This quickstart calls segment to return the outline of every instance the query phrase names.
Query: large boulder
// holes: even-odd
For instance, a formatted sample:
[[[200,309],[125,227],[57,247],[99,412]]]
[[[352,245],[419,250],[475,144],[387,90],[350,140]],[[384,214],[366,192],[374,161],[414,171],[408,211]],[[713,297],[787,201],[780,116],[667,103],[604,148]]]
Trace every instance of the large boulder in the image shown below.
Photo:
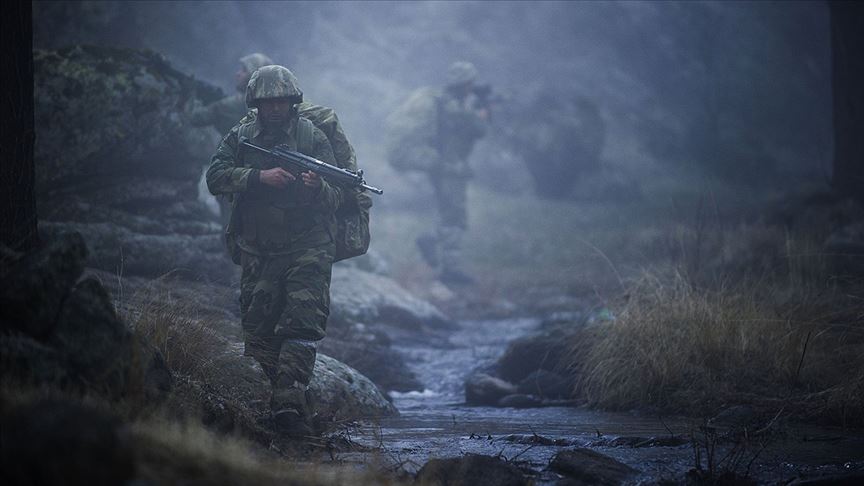
[[[496,365],[497,374],[503,379],[516,383],[520,383],[538,370],[544,370],[552,372],[561,371],[562,362],[568,354],[572,335],[572,330],[562,327],[557,327],[546,331],[516,339],[510,344],[505,352],[499,359]],[[530,380],[525,383],[527,389]]]
[[[583,448],[562,451],[556,454],[550,463],[550,469],[565,476],[572,481],[567,484],[578,484],[612,486],[622,484],[638,474],[636,470],[612,458],[591,450]]]
[[[80,234],[61,235],[35,252],[0,265],[4,286],[0,296],[0,365],[0,371],[5,379],[34,384],[68,387],[110,398],[117,398],[134,391],[153,397],[170,388],[170,378],[159,372],[160,355],[152,349],[140,348],[116,312],[110,296],[97,279],[90,277],[78,280],[82,274],[87,251]]]
[[[42,339],[48,336],[55,328],[56,322],[70,289],[82,274],[87,253],[87,248],[81,235],[76,233],[60,235],[42,250],[19,258],[10,262],[3,261],[0,267],[0,278],[4,282],[0,295],[0,322],[4,329],[12,328],[34,338]]]
[[[391,278],[352,267],[336,267],[333,271],[331,287],[331,320],[337,323],[356,322],[371,324],[386,324],[414,331],[428,329],[437,329],[451,327],[453,322],[431,303],[416,297]]]
[[[200,103],[217,95],[213,88],[173,68],[163,57],[150,51],[87,46],[78,46],[54,51],[34,50],[35,115],[38,141],[35,152],[37,203],[40,215],[41,230],[50,236],[66,230],[82,231],[91,250],[87,266],[133,274],[155,276],[177,268],[188,270],[191,275],[228,280],[235,270],[228,264],[220,240],[221,227],[215,214],[199,196],[199,182],[202,171],[218,143],[218,136],[212,129],[193,127],[189,122],[193,109]]]
[[[321,343],[320,351],[349,365],[370,379],[384,391],[408,392],[414,390],[420,390],[424,388],[414,373],[410,370],[401,354],[391,346],[391,340],[385,333],[362,324],[358,323],[345,328],[335,327]]]
[[[209,401],[224,401],[232,403],[233,411],[226,409],[230,416],[223,417],[219,420],[229,423],[241,423],[252,420],[246,414],[261,417],[268,415],[271,389],[270,383],[260,366],[253,358],[244,355],[244,345],[236,334],[222,334],[223,326],[210,325],[209,332],[199,337],[208,341],[206,348],[209,355],[207,362],[200,365],[193,379],[203,384],[208,393],[215,395]],[[336,421],[384,417],[398,414],[397,410],[368,378],[349,366],[319,352],[316,359],[313,378],[310,387],[317,411],[322,421]]]
[[[267,423],[271,390],[270,382],[259,365],[253,358],[244,356],[242,343],[222,339],[222,349],[210,348],[215,354],[204,377],[185,377],[181,379],[180,398],[177,405],[191,410],[191,414],[201,417],[205,424],[224,430],[239,430],[251,438],[265,443],[274,438],[273,429]],[[319,426],[322,431],[328,429],[330,424],[348,420],[367,419],[398,415],[398,411],[370,380],[352,368],[321,353],[317,354],[310,390]]]
[[[495,406],[504,397],[515,394],[517,390],[515,385],[499,378],[494,377],[484,373],[475,373],[468,377],[465,383],[465,391],[466,403],[472,405],[482,405]]]

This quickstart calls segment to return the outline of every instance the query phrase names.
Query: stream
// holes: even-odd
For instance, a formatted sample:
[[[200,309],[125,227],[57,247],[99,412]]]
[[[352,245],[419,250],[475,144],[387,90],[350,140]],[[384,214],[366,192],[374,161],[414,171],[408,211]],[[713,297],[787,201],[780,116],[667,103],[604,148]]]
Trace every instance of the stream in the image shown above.
[[[522,409],[468,406],[464,404],[464,380],[475,369],[491,364],[501,356],[510,341],[533,331],[540,323],[540,319],[520,318],[500,320],[465,320],[446,337],[447,347],[434,342],[397,341],[394,347],[404,354],[408,364],[427,387],[423,392],[393,393],[394,403],[402,415],[359,428],[351,439],[376,451],[340,454],[340,459],[374,464],[384,469],[414,474],[428,459],[460,456],[469,453],[498,456],[528,471],[538,484],[551,484],[561,477],[547,468],[552,457],[563,449],[585,446],[626,464],[641,472],[634,482],[653,482],[666,479],[680,481],[695,464],[695,445],[689,440],[702,421],[684,418],[647,416],[643,414],[604,412],[574,407],[551,407]],[[728,457],[718,471],[734,462],[736,473],[746,473],[759,483],[778,484],[799,477],[811,477],[864,471],[864,436],[838,428],[790,425],[785,427],[781,438],[775,438],[764,444],[733,447],[729,442],[717,442],[714,454],[716,461]],[[673,434],[688,439],[685,444],[669,447],[611,447],[608,442],[618,437],[669,437]],[[565,445],[545,445],[537,443],[535,434]],[[707,451],[700,446],[703,468]]]

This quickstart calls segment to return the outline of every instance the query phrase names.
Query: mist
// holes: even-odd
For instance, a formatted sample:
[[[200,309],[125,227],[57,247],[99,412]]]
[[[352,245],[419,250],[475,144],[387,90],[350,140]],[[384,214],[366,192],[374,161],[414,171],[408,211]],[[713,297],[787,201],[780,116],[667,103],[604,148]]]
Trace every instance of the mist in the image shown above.
[[[471,1],[365,2],[33,1],[32,6],[34,143],[31,160],[37,226],[31,246],[3,237],[0,276],[9,283],[2,304],[4,464],[18,464],[13,477],[27,480],[51,443],[65,442],[80,455],[60,456],[45,478],[106,474],[120,482],[236,484],[562,484],[569,481],[591,484],[764,484],[862,479],[864,472],[864,212],[860,156],[863,10],[854,3],[811,1]],[[343,169],[356,169],[384,194],[355,191],[331,175],[305,189],[316,204],[332,196],[333,231],[319,249],[343,243],[346,228],[363,228],[361,201],[370,200],[368,251],[334,263],[331,250],[295,255],[310,230],[287,224],[297,208],[242,213],[271,215],[301,235],[275,250],[230,245],[243,191],[271,191],[273,173],[310,186],[284,167],[226,164],[232,147],[274,108],[244,104],[257,79],[240,59],[259,52],[295,74],[305,103],[290,105],[313,125],[306,140],[292,127],[296,152],[318,151]],[[321,326],[299,338],[279,338],[302,347],[303,353],[278,344],[273,358],[307,356],[310,383],[291,379],[304,429],[288,433],[278,406],[282,370],[255,351],[256,318],[270,314],[275,335],[314,314]],[[241,108],[229,132],[199,118],[222,103]],[[62,423],[98,430],[97,438],[64,437]],[[258,272],[280,257],[293,262],[269,281]],[[301,280],[312,266],[322,268],[320,282]]]
[[[239,57],[261,51],[296,72],[307,99],[336,109],[367,173],[390,178],[381,149],[385,119],[416,87],[442,85],[447,65],[460,58],[476,63],[482,79],[507,96],[502,124],[537,123],[543,115],[530,108],[541,94],[585,97],[595,104],[608,131],[602,149],[603,163],[644,175],[653,170],[675,176],[687,169],[763,186],[783,177],[785,186],[829,179],[831,149],[828,6],[817,2],[533,2],[355,2],[261,2],[100,2],[75,4],[35,3],[35,46],[49,48],[80,42],[151,49],[166,56],[178,68],[231,94]],[[382,205],[401,204],[403,186],[397,182]],[[497,161],[490,169],[520,171],[525,161]]]

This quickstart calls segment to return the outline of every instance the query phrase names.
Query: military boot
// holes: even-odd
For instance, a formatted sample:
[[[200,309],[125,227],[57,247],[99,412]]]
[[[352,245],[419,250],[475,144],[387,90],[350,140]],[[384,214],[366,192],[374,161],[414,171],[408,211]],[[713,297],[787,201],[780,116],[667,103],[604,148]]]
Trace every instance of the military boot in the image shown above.
[[[278,378],[274,386],[271,401],[271,411],[274,425],[278,433],[285,436],[297,438],[309,436],[314,434],[311,422],[311,416],[307,396],[307,387],[296,381],[286,386],[280,386]]]

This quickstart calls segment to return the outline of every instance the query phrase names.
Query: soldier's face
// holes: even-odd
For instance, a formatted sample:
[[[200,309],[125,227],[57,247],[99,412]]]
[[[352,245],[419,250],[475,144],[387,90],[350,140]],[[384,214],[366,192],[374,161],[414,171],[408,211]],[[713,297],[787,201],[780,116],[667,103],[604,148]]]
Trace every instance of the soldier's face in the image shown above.
[[[258,113],[259,117],[266,125],[280,125],[287,122],[292,112],[294,105],[292,101],[286,98],[275,98],[271,99],[263,99],[258,102]]]

